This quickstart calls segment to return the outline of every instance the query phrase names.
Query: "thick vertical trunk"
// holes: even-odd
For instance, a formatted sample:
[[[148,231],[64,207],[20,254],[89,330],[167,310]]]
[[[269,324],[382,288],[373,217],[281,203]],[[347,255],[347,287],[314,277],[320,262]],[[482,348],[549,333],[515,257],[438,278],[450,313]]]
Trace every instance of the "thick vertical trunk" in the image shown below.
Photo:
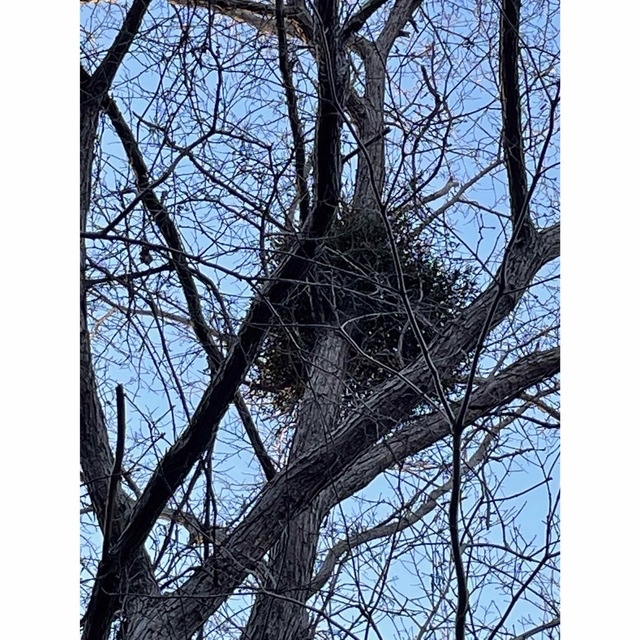
[[[271,552],[270,571],[274,582],[273,586],[258,594],[248,623],[243,636],[244,640],[308,640],[313,634],[305,604],[310,596],[309,587],[313,576],[320,528],[330,509],[330,502],[325,491],[324,498],[316,500],[311,508],[293,520]],[[356,125],[361,142],[368,142],[366,149],[359,154],[354,197],[351,210],[352,222],[365,231],[381,224],[378,198],[382,192],[385,171],[383,129],[385,78],[384,59],[372,48],[363,57],[366,73],[366,79],[364,95],[351,101],[350,112]],[[318,344],[307,390],[300,407],[300,414],[289,462],[294,462],[331,436],[332,425],[336,424],[342,399],[348,346],[339,335],[328,333]]]
[[[81,231],[85,231],[88,213],[90,205],[92,169],[94,150],[94,144],[97,128],[99,111],[96,105],[81,105],[80,140],[80,224]]]
[[[252,613],[243,637],[247,640],[301,640],[309,637],[309,621],[304,604],[308,597],[308,587],[312,578],[319,530],[327,511],[317,502],[312,508],[306,511],[291,522],[272,551],[269,566],[273,586],[265,585],[265,591],[258,594]],[[336,332],[327,334],[319,341],[307,391],[301,402],[300,415],[290,457],[291,464],[331,437],[332,429],[337,422],[344,389],[344,373],[349,345]]]
[[[80,246],[80,344],[81,372],[80,384],[81,438],[81,460],[85,481],[98,519],[102,522],[112,458],[106,431],[103,412],[97,397],[95,377],[93,370],[87,318],[85,275],[86,263],[86,252],[85,241],[81,237]],[[80,148],[80,233],[86,232],[91,196],[94,147],[99,114],[99,106],[84,89],[81,82]]]
[[[385,84],[385,65],[380,53],[372,47],[362,54],[365,70],[365,88],[363,96],[359,98],[355,97],[349,101],[349,110],[356,126],[361,143],[367,148],[359,151],[353,205],[353,215],[365,222],[379,223],[379,204],[376,192],[381,197],[384,184],[385,165],[384,152],[384,106]]]

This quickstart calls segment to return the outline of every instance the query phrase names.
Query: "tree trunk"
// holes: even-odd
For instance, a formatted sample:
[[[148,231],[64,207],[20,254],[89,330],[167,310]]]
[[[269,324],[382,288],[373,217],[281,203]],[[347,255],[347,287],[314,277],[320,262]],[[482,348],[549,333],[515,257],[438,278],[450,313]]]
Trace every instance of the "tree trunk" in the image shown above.
[[[270,570],[274,581],[273,588],[258,593],[250,618],[243,636],[244,640],[308,640],[313,634],[305,604],[309,597],[321,524],[331,509],[331,501],[325,491],[307,510],[290,523],[271,553]],[[384,150],[383,125],[385,82],[384,54],[372,47],[361,50],[366,75],[364,95],[360,97],[353,94],[347,102],[361,141],[368,144],[359,154],[351,218],[364,231],[381,226],[379,200],[384,184]],[[318,343],[313,370],[302,403],[289,463],[294,462],[321,444],[332,433],[332,425],[336,425],[344,386],[345,369],[348,346],[339,335],[329,333]]]
[[[384,184],[385,167],[383,126],[385,86],[385,65],[381,52],[372,47],[363,51],[363,59],[365,70],[365,91],[362,97],[351,95],[348,101],[349,110],[356,126],[361,143],[366,145],[366,149],[361,149],[358,157],[353,204],[353,215],[364,223],[380,224],[379,200],[376,194],[381,197]]]
[[[304,604],[308,597],[308,589],[313,573],[319,529],[326,514],[319,503],[315,504],[291,522],[271,552],[269,567],[273,585],[264,585],[266,589],[258,594],[244,636],[245,640],[302,640],[309,637],[309,620]],[[344,389],[344,374],[348,351],[348,343],[336,332],[329,332],[319,340],[308,387],[301,402],[299,418],[290,456],[290,462],[294,462],[330,438],[333,429],[338,422],[339,412]]]

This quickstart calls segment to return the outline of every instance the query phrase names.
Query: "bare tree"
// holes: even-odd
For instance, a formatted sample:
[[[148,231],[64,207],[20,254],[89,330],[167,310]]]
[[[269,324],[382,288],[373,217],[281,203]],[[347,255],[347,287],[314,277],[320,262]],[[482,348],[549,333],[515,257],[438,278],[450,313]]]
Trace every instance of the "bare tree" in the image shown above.
[[[81,430],[83,638],[297,640],[316,638],[558,638],[558,313],[558,7],[549,2],[416,0],[274,0],[116,0],[82,3],[81,78]]]

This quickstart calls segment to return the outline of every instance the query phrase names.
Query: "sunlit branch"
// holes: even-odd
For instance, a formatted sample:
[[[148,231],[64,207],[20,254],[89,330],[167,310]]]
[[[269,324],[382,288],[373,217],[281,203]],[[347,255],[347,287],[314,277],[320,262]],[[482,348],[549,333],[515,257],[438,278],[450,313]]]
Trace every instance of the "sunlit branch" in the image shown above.
[[[556,627],[560,625],[560,617],[557,617],[552,620],[546,623],[537,626],[525,632],[514,637],[512,640],[525,640],[543,631]]]
[[[181,6],[203,8],[247,24],[253,27],[262,35],[277,33],[275,5],[245,0],[168,0],[171,4]],[[288,35],[297,38],[307,44],[313,41],[313,22],[303,5],[296,4],[285,7],[286,29]]]

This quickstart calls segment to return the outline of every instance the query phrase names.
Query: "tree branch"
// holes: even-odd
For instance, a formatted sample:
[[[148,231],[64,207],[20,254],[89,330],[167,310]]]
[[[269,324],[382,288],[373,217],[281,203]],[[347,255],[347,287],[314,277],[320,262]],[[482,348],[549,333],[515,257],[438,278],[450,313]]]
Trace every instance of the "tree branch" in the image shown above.
[[[411,18],[416,9],[421,5],[423,0],[396,0],[391,10],[383,28],[376,41],[377,46],[381,51],[388,52],[395,41],[400,35],[402,31]]]
[[[351,553],[356,547],[374,540],[397,534],[402,531],[409,528],[420,521],[438,506],[438,500],[452,489],[453,479],[451,477],[448,481],[432,490],[417,508],[395,519],[391,522],[373,527],[346,539],[341,540],[328,551],[325,559],[314,578],[310,589],[311,595],[317,593],[328,580],[341,557],[347,553]],[[464,464],[465,469],[463,475],[469,475],[475,467],[486,461],[487,453],[491,444],[503,426],[499,426],[487,435],[472,456]]]
[[[277,34],[276,17],[276,10],[274,4],[265,4],[248,0],[167,0],[173,5],[202,8],[215,11],[234,20],[245,23],[255,28],[260,34]],[[286,31],[289,36],[294,37],[306,44],[313,42],[313,22],[303,3],[298,3],[284,8],[284,13],[286,20]]]
[[[354,411],[334,433],[329,442],[304,456],[284,472],[278,474],[258,498],[253,509],[230,535],[223,553],[209,559],[172,597],[179,607],[166,602],[154,609],[154,627],[170,629],[172,633],[190,633],[202,615],[209,616],[220,606],[275,542],[288,522],[304,509],[309,507],[319,493],[331,485],[330,492],[340,491],[339,475],[343,469],[362,469],[356,461],[405,418],[422,398],[405,382],[392,379],[376,387],[363,401],[362,409]],[[503,376],[496,376],[471,397],[465,419],[469,422],[498,403],[509,402],[520,392],[540,380],[557,373],[560,358],[556,350],[531,356],[507,369]],[[487,290],[451,324],[442,337],[434,341],[431,351],[438,370],[444,375],[455,367],[462,356],[473,348],[486,317],[487,307],[495,297],[494,285]],[[524,281],[529,282],[543,263],[540,256],[549,251],[537,245],[533,247],[514,247],[511,285],[517,293],[509,292],[501,296],[492,325],[497,325],[509,313],[524,290]],[[401,372],[409,381],[428,392],[434,383],[421,358]],[[445,418],[438,413],[425,428],[435,440],[441,439],[450,433],[450,427]],[[391,437],[380,446],[388,447],[397,438],[410,441],[416,429],[412,428]],[[357,474],[350,491],[359,478],[367,485],[372,475]],[[423,433],[419,447],[424,448],[426,439]]]
[[[427,448],[450,435],[450,426],[446,418],[437,411],[430,415],[410,423],[372,447],[338,478],[334,481],[330,490],[326,492],[331,508],[365,487],[384,471]],[[501,372],[483,381],[477,385],[472,395],[465,418],[465,427],[489,415],[500,406],[518,398],[523,391],[557,374],[560,368],[560,350],[555,348],[547,351],[534,353],[524,357],[507,367]],[[460,408],[454,404],[451,408],[455,414]]]
[[[465,192],[472,186],[502,163],[498,160],[492,162],[469,180],[461,186],[456,182],[452,184],[451,180],[447,183],[447,187],[450,183],[452,187],[459,187],[458,191],[448,200],[425,218],[419,225],[416,231],[416,236],[426,229],[447,210],[462,198]],[[427,197],[418,199],[421,205],[426,204],[431,199],[436,199]],[[446,186],[434,195],[438,197],[445,194],[448,190]]]
[[[254,300],[238,333],[237,339],[206,390],[187,428],[159,462],[150,480],[136,504],[131,519],[96,577],[90,607],[93,611],[96,629],[102,629],[114,612],[120,570],[141,546],[169,499],[184,480],[194,464],[214,439],[219,424],[243,379],[254,360],[274,315],[274,307],[285,300],[295,282],[305,275],[321,241],[329,229],[339,202],[340,182],[340,108],[336,104],[339,82],[335,75],[337,56],[337,44],[335,40],[337,9],[335,1],[321,2],[319,16],[325,33],[324,46],[320,56],[319,73],[319,91],[316,202],[314,209],[286,257]],[[242,553],[232,562],[231,573],[220,579],[234,581],[243,574],[244,568],[237,569],[238,558],[246,555]],[[149,199],[153,214],[165,222],[162,207]],[[281,530],[272,529],[268,541],[272,544]],[[148,181],[145,167],[139,165],[140,176]],[[273,481],[279,488],[284,475],[280,474]],[[112,101],[107,109],[116,116]],[[87,634],[86,640],[102,636]],[[255,547],[255,541],[248,540],[248,547]]]
[[[223,354],[211,338],[212,330],[205,321],[200,302],[200,296],[189,266],[179,232],[170,215],[151,187],[149,173],[135,137],[113,99],[108,95],[104,101],[105,109],[121,141],[134,172],[142,201],[154,221],[157,225],[169,249],[169,261],[176,272],[184,293],[192,326],[198,340],[205,352],[213,375],[223,359]],[[259,461],[268,480],[275,476],[276,470],[264,446],[246,405],[240,394],[236,392],[234,400],[245,429]]]
[[[105,518],[103,540],[103,552],[102,557],[105,558],[109,550],[111,542],[113,530],[113,519],[119,481],[122,470],[126,432],[125,400],[123,387],[120,383],[116,388],[117,428],[117,436],[115,456],[112,470],[109,482],[108,494],[105,512]]]
[[[151,0],[134,0],[125,18],[123,25],[106,55],[91,77],[88,92],[100,103],[109,90],[122,61],[139,30],[145,14],[149,7]]]
[[[309,215],[310,196],[305,175],[305,165],[306,165],[303,134],[297,107],[297,94],[294,86],[292,69],[287,50],[287,36],[283,0],[275,0],[276,19],[278,43],[278,52],[279,64],[282,77],[282,83],[285,90],[286,100],[290,126],[292,133],[296,175],[296,183],[299,201],[300,221],[303,225]]]
[[[342,33],[343,38],[346,40],[364,26],[367,20],[380,8],[390,0],[368,0],[359,11],[355,13],[352,17],[348,19],[343,28]]]
[[[500,82],[503,126],[502,141],[509,185],[511,216],[514,234],[518,234],[523,226],[530,224],[529,207],[529,199],[521,120],[521,111],[518,67],[520,48],[519,38],[520,0],[503,0],[500,18]]]
[[[538,573],[544,568],[546,562],[551,559],[558,556],[559,552],[552,553],[547,551],[525,581],[521,585],[520,587],[512,598],[510,604],[506,609],[498,623],[494,627],[487,640],[493,640],[498,633],[500,629],[505,623],[519,599],[529,587]],[[550,628],[556,626],[552,621],[547,628]],[[533,635],[533,633],[529,633],[528,636]],[[525,633],[524,637],[528,637]]]
[[[524,640],[543,631],[553,628],[560,625],[560,617],[556,617],[550,621],[537,626],[513,638],[512,640]]]
[[[158,227],[169,249],[169,259],[177,274],[184,293],[195,334],[210,360],[220,362],[220,353],[210,338],[210,330],[204,318],[200,303],[200,297],[185,256],[184,248],[178,231],[166,209],[150,187],[149,173],[137,143],[136,139],[115,102],[109,95],[104,98],[104,107],[122,144],[134,173],[143,204]]]

